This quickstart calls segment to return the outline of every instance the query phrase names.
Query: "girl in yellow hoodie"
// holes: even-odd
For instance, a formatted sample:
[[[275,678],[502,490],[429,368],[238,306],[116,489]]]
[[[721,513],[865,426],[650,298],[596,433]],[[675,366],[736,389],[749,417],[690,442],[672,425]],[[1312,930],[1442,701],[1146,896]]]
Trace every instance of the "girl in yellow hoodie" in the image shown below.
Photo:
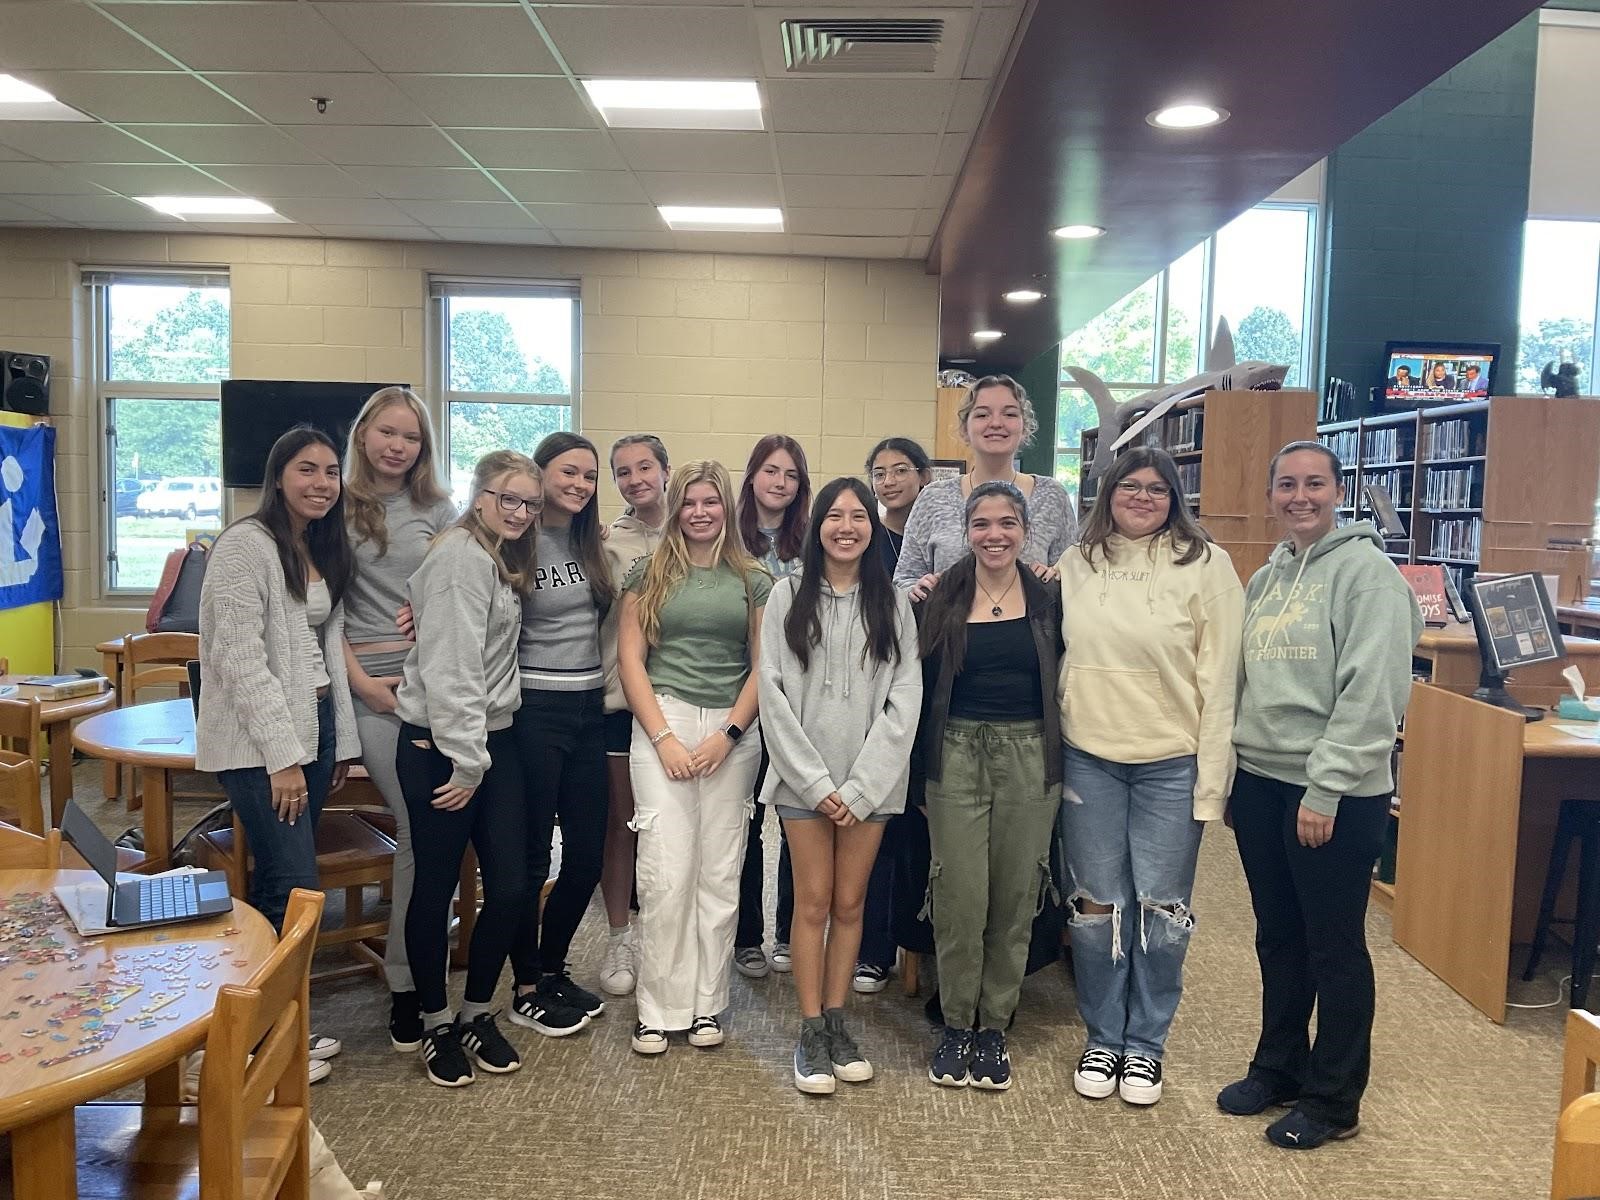
[[[1096,1100],[1117,1092],[1130,1104],[1151,1105],[1161,1097],[1163,1047],[1181,996],[1182,968],[1194,922],[1191,898],[1203,822],[1222,818],[1234,766],[1232,730],[1241,636],[1242,588],[1229,556],[1214,545],[1190,515],[1170,453],[1138,446],[1123,453],[1107,471],[1079,540],[1060,557],[1064,641],[1059,694],[1065,759],[1060,831],[1073,887],[1069,915],[1078,1003],[1088,1036],[1073,1082],[1078,1093]]]

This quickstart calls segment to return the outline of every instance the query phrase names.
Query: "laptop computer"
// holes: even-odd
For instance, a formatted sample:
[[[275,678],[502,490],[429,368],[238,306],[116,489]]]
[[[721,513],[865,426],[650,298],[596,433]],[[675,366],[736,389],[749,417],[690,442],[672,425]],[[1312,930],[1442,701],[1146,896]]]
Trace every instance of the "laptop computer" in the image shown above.
[[[106,926],[113,929],[132,929],[205,917],[231,911],[233,905],[225,872],[214,871],[136,878],[119,883],[116,878],[116,848],[73,800],[68,802],[62,816],[60,831],[105,882],[108,888]]]

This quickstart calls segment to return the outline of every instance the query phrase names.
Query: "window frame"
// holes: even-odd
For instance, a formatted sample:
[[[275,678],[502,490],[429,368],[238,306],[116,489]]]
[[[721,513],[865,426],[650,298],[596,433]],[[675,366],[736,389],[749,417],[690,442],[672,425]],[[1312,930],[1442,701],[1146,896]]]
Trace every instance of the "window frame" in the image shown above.
[[[213,384],[116,380],[110,379],[112,323],[111,292],[116,284],[221,288],[228,292],[230,373],[232,352],[232,313],[231,278],[227,269],[173,266],[155,267],[82,268],[79,281],[87,293],[92,376],[95,393],[95,421],[100,460],[99,502],[91,506],[98,516],[95,544],[99,555],[98,584],[101,597],[134,600],[154,596],[155,586],[119,586],[115,579],[118,556],[116,545],[116,475],[115,428],[110,409],[118,399],[169,401],[201,400],[218,403],[220,424],[220,380]],[[225,527],[229,518],[227,488],[219,488],[219,527]]]

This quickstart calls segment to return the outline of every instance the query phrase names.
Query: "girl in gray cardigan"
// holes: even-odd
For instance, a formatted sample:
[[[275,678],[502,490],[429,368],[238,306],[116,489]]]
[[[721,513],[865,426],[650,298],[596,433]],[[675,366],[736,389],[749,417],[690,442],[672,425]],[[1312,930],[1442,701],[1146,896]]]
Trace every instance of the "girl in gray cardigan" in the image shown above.
[[[795,1085],[806,1094],[832,1094],[836,1079],[854,1082],[870,1079],[874,1072],[845,1026],[843,1011],[861,938],[864,899],[886,820],[905,809],[910,747],[920,712],[922,684],[913,617],[907,597],[896,594],[878,544],[885,537],[871,492],[858,479],[841,477],[823,487],[811,515],[801,571],[775,585],[763,625],[759,675],[760,704],[771,763],[760,797],[781,816],[792,856],[796,903],[789,945],[802,1022],[793,1061]]]

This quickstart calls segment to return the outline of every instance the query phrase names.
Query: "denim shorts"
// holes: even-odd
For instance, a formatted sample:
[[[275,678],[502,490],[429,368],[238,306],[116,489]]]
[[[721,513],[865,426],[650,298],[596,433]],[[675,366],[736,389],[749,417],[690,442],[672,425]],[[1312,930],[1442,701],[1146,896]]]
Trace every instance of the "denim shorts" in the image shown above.
[[[771,805],[782,819],[793,820],[823,819],[823,814],[817,810],[794,807],[778,804]],[[874,813],[865,819],[865,823],[879,823],[886,822],[895,814],[879,813]]]

